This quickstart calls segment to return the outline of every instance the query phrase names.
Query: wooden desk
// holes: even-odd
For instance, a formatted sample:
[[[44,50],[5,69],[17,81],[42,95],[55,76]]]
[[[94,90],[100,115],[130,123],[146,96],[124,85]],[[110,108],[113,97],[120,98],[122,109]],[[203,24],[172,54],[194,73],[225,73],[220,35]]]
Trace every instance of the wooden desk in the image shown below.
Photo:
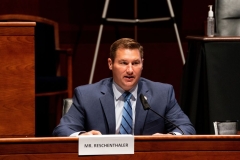
[[[114,159],[123,160],[129,159],[134,160],[145,159],[143,160],[152,159],[160,159],[167,160],[165,159],[188,160],[203,160],[207,159],[214,160],[238,160],[240,156],[240,135],[228,136],[202,135],[198,135],[194,136],[164,136],[160,137],[146,136],[135,136],[135,155],[115,155],[93,156],[84,156],[78,157],[78,138],[74,137],[65,137],[33,138],[4,138],[0,139],[0,159],[10,160],[13,159],[25,159],[32,160],[30,159],[66,160],[66,159],[79,160],[79,159],[86,160],[92,159],[97,160],[99,159],[110,160]]]
[[[35,136],[35,89],[34,48],[34,32],[35,22],[0,22],[0,137],[29,136]]]
[[[181,101],[180,105],[189,117],[195,128],[198,134],[214,134],[213,123],[214,121],[235,120],[240,120],[240,97],[239,99],[240,91],[240,62],[239,64],[240,56],[240,37],[214,37],[192,36],[187,36],[188,44],[188,54],[186,59],[186,63],[184,67],[183,78],[182,83],[183,81],[181,96]]]

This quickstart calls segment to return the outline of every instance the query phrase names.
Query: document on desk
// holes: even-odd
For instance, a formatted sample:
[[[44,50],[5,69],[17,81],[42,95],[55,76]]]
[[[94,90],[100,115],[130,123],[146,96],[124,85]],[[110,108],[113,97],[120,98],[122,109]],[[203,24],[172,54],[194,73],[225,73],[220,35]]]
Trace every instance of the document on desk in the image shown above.
[[[78,149],[78,155],[102,155],[121,154],[134,154],[134,136],[132,135],[85,135],[87,136],[81,135],[83,136],[79,136]]]

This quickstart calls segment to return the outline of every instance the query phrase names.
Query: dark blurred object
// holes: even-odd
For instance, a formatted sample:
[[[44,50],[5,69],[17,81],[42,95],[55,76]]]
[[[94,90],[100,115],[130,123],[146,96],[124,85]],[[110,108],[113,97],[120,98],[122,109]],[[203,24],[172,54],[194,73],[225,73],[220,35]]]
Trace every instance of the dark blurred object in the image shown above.
[[[215,0],[215,4],[216,24],[216,35],[219,36],[240,36],[240,1],[238,0]]]

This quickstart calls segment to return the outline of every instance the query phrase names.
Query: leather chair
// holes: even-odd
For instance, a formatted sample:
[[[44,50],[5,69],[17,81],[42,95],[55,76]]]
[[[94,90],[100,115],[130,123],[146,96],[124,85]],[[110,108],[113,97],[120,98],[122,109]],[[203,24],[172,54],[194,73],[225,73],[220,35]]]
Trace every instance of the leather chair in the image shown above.
[[[238,0],[215,0],[215,11],[216,29],[216,34],[219,36],[240,36],[240,1]]]
[[[37,16],[18,14],[7,14],[5,15],[0,15],[0,21],[16,22],[17,21],[31,21],[36,22],[35,33],[35,86],[36,108],[36,127],[38,127],[38,123],[44,127],[51,123],[52,127],[49,126],[50,130],[58,123],[61,117],[62,111],[62,98],[72,98],[72,49],[65,49],[67,50],[60,49],[59,40],[59,36],[58,23],[52,20],[45,18]],[[45,129],[38,129],[40,130],[46,130]],[[50,107],[45,107],[48,105]],[[47,121],[46,119],[51,119]],[[36,130],[36,135],[38,134]]]
[[[62,116],[66,114],[70,108],[73,102],[72,98],[65,98],[67,99],[63,99],[63,103]]]

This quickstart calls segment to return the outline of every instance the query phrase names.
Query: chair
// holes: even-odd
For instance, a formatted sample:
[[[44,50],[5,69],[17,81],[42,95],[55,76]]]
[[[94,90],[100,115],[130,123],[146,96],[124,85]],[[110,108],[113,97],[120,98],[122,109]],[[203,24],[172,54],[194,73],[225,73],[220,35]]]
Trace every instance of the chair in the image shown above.
[[[67,99],[63,99],[63,103],[62,116],[66,114],[70,108],[73,102],[72,98],[65,98]]]
[[[216,28],[216,32],[218,36],[240,36],[240,10],[239,5],[240,7],[240,1],[238,0],[215,0],[215,6]]]
[[[59,36],[58,23],[52,20],[45,18],[37,16],[18,14],[7,14],[5,15],[0,15],[0,21],[31,21],[36,22],[35,33],[35,86],[36,108],[36,115],[40,114],[44,112],[50,112],[47,114],[53,114],[54,116],[49,115],[50,118],[55,117],[55,123],[59,122],[61,116],[62,100],[64,98],[72,97],[72,53],[71,49],[65,50],[60,49],[59,42]],[[48,111],[44,111],[40,108],[44,108],[46,105],[51,106]],[[44,120],[40,119],[40,123]],[[42,101],[48,101],[45,103]],[[56,124],[52,124],[53,126]]]

